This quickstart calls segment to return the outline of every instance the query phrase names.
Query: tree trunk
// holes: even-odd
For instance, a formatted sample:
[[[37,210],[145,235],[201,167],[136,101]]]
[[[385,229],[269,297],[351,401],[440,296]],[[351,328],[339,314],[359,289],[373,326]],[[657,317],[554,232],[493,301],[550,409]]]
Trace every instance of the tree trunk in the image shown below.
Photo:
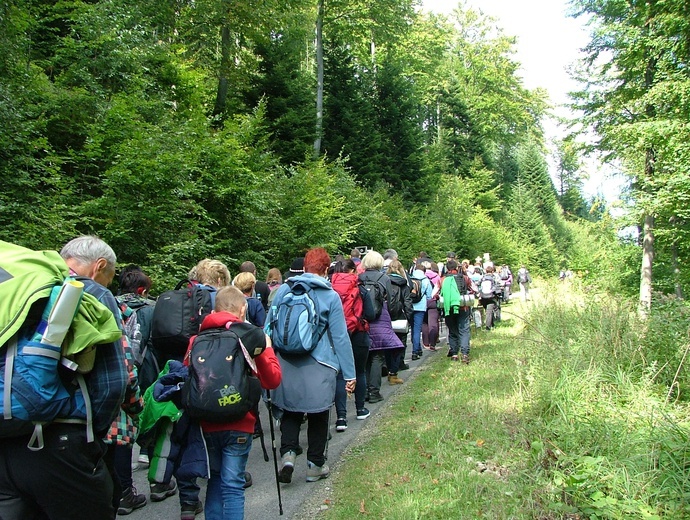
[[[316,105],[316,133],[314,145],[314,156],[317,157],[321,154],[321,150],[323,131],[323,101],[324,79],[323,39],[324,0],[318,0],[318,10],[316,24],[316,48],[317,82]]]
[[[221,59],[217,95],[213,111],[213,116],[218,116],[224,113],[229,87],[228,71],[230,67],[230,30],[228,26],[223,26],[221,29]]]
[[[645,319],[651,309],[652,295],[652,271],[654,255],[654,215],[647,212],[644,216],[643,239],[643,245],[639,305],[639,313],[641,318]],[[654,150],[650,148],[646,151],[645,166],[645,177],[651,180],[654,172]]]

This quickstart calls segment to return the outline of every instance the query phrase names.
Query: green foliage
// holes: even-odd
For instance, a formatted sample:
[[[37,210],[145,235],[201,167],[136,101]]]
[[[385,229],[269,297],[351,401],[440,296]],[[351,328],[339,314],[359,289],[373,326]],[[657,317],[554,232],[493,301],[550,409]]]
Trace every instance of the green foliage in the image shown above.
[[[662,380],[660,368],[668,364],[675,371],[679,365],[679,344],[669,347],[681,331],[687,332],[687,317],[669,321],[667,313],[659,314],[643,325],[636,321],[634,302],[592,294],[550,290],[553,295],[531,310],[522,342],[525,346],[518,376],[518,384],[528,410],[535,420],[533,433],[540,440],[532,443],[534,462],[540,471],[551,479],[554,489],[550,496],[554,508],[564,513],[579,513],[591,518],[681,518],[689,512],[683,488],[687,472],[686,465],[688,445],[686,407],[675,407],[666,403],[667,391],[677,389],[677,382]],[[669,340],[660,342],[668,347],[649,348],[660,334]]]

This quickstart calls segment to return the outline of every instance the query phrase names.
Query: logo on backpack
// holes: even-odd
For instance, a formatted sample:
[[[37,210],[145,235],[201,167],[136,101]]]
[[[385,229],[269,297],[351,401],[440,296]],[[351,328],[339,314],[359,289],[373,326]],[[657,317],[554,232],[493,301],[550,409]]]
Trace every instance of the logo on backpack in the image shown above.
[[[188,376],[182,389],[182,406],[193,418],[214,422],[233,422],[241,419],[252,409],[257,406],[261,396],[260,380],[255,376],[256,366],[239,337],[231,328],[203,330],[193,341],[189,356]]]
[[[356,275],[343,273],[334,273],[331,279],[332,288],[340,295],[346,322],[347,329],[349,333],[369,330],[369,325],[364,316],[364,307],[362,297],[360,290],[360,283]]]
[[[165,292],[159,296],[153,314],[151,329],[151,338],[156,351],[166,359],[174,359],[181,360],[186,352],[191,338],[198,333],[204,318],[212,312],[215,295],[215,288],[201,284],[193,284],[186,279],[177,284],[174,290]]]
[[[423,294],[423,287],[421,279],[411,278],[411,291],[410,293],[412,302],[417,303],[422,300]]]
[[[381,278],[384,276],[382,272],[375,280],[365,279],[362,282],[365,288],[369,293],[373,304],[376,320],[380,317],[385,299],[385,288],[380,282]]]
[[[282,354],[293,355],[304,355],[312,351],[317,345],[327,328],[327,324],[321,325],[317,298],[313,294],[313,289],[301,281],[288,282],[289,290],[283,294],[276,307],[275,299],[269,313],[270,318],[267,322],[274,349]]]

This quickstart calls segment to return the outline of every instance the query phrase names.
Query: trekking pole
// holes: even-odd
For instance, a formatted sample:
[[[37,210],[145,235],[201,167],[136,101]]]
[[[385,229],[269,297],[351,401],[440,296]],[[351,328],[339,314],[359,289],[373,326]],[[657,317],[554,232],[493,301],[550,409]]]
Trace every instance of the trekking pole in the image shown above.
[[[269,418],[271,439],[272,450],[274,465],[274,470],[277,489],[279,510],[279,514],[283,516],[283,509],[280,485],[279,480],[278,467],[276,451],[276,444],[273,420],[271,395],[270,394],[270,390],[266,390],[267,404]]]

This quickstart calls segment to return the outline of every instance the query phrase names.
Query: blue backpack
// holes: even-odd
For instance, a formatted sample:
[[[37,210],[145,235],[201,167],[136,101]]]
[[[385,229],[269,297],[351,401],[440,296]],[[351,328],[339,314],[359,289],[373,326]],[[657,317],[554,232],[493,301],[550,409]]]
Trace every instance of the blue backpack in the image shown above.
[[[36,252],[3,242],[0,254],[0,396],[0,438],[29,434],[33,431],[28,447],[34,451],[43,448],[42,425],[52,422],[78,422],[86,425],[88,441],[94,441],[89,395],[82,374],[90,369],[96,351],[83,341],[82,333],[91,334],[83,325],[96,324],[102,316],[111,319],[109,336],[98,336],[99,341],[113,341],[121,336],[121,332],[108,309],[96,301],[95,295],[87,294],[81,283],[67,277],[68,269],[56,252]],[[82,307],[87,302],[89,309]]]
[[[302,355],[307,354],[314,349],[327,329],[327,324],[321,324],[317,297],[312,296],[313,289],[301,281],[290,281],[290,290],[284,293],[277,305],[274,299],[270,311],[270,318],[267,322],[267,332],[271,337],[274,348],[280,353],[290,355]]]

